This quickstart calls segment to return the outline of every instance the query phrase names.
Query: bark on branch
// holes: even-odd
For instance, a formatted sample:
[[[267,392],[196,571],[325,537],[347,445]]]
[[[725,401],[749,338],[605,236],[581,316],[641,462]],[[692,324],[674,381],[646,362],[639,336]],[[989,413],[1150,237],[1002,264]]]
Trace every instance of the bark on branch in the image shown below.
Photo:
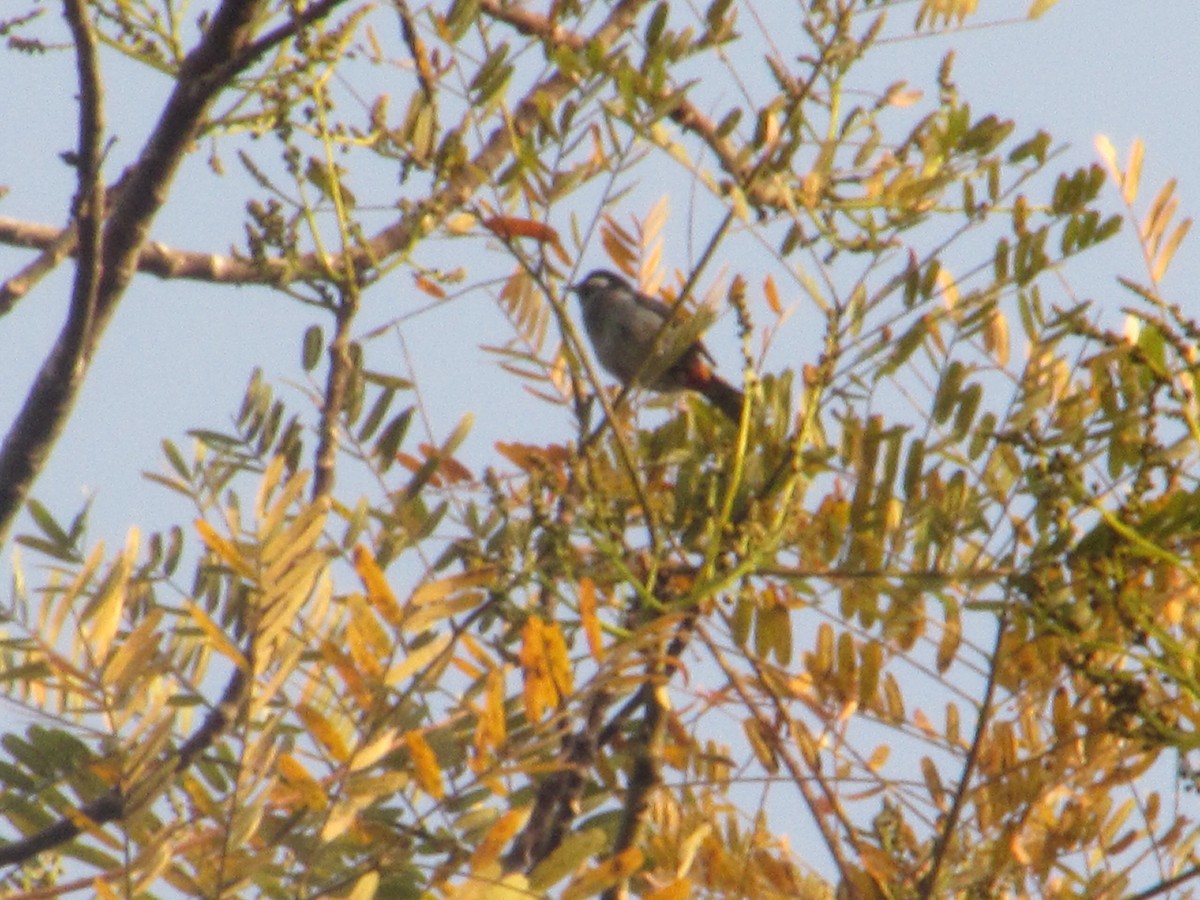
[[[0,539],[2,543],[67,420],[101,336],[138,268],[152,221],[165,202],[173,178],[203,124],[210,105],[231,80],[284,39],[345,0],[327,0],[256,41],[252,31],[267,7],[266,0],[224,0],[212,17],[201,41],[182,63],[175,88],[140,156],[108,194],[107,203],[100,203],[97,174],[82,174],[89,165],[98,167],[100,134],[80,133],[81,178],[93,185],[91,201],[77,205],[71,223],[46,244],[58,258],[69,254],[79,257],[81,264],[72,310],[0,448]],[[87,72],[89,55],[85,44],[77,48],[81,78],[81,124],[84,130],[97,128],[98,76]],[[78,42],[80,29],[89,30],[84,4],[73,18],[69,3],[67,13]],[[34,270],[27,269],[17,291],[27,290]],[[88,216],[103,217],[103,229],[95,229]],[[83,322],[79,315],[86,299]]]

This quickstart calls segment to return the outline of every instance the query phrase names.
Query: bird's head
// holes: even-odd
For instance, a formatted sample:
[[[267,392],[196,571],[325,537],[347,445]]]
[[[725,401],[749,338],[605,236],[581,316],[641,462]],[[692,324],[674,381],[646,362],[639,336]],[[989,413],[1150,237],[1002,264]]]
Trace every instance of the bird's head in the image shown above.
[[[570,290],[580,297],[581,301],[586,303],[596,300],[600,300],[617,292],[632,292],[633,288],[624,278],[617,274],[607,270],[594,270],[577,283],[571,286]]]

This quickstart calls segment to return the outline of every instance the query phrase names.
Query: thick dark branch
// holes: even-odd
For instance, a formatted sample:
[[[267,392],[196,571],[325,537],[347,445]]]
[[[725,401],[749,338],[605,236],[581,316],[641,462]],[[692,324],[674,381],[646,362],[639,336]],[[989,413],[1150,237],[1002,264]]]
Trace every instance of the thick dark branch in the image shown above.
[[[158,243],[146,243],[137,255],[136,271],[159,275],[165,278],[182,278],[234,284],[261,283],[277,283],[288,280],[286,267],[280,264],[261,265],[239,257],[175,250]],[[74,228],[63,229],[0,217],[0,244],[33,248],[44,251],[40,258],[0,286],[0,316],[5,313],[32,288],[35,283],[69,256],[79,256]],[[310,6],[287,22],[249,44],[232,58],[223,61],[217,54],[218,64],[203,80],[220,88],[282,43],[325,16],[348,0],[325,0]],[[194,55],[188,58],[193,67],[200,65]],[[237,24],[232,22],[224,28],[226,33]]]
[[[74,241],[79,259],[70,307],[63,329],[0,450],[0,544],[63,428],[86,371],[101,294],[103,246],[102,226],[104,191],[100,179],[103,132],[102,99],[95,39],[84,0],[65,0],[65,15],[75,40],[80,99],[78,155],[78,186],[72,210]]]
[[[97,43],[84,0],[65,0],[65,14],[71,30],[76,51],[80,90],[79,98],[79,141],[77,155],[78,186],[72,207],[72,219],[77,227],[78,249],[74,288],[65,334],[68,354],[80,360],[93,319],[96,305],[100,271],[101,242],[105,195],[101,174],[104,132],[103,111],[103,95],[97,55]]]
[[[337,7],[343,4],[348,0],[323,0],[309,6],[286,23],[279,26],[246,46],[225,64],[226,72],[221,78],[226,81],[245,71],[268,53],[313,24],[325,18]]]
[[[265,6],[266,0],[225,0],[216,12],[202,41],[181,65],[178,83],[141,155],[113,192],[113,202],[98,244],[91,251],[98,262],[99,272],[83,276],[83,283],[96,281],[85,293],[95,301],[89,303],[86,327],[81,332],[73,303],[72,312],[37,377],[0,450],[0,539],[1,543],[44,465],[77,397],[97,342],[136,270],[141,248],[155,215],[164,203],[172,180],[200,128],[209,104],[235,72],[227,64],[249,45],[250,29]],[[86,106],[89,88],[81,87],[81,105]],[[86,68],[87,49],[80,49],[81,69]],[[86,120],[94,114],[83,109],[80,118]],[[91,214],[103,214],[93,202]],[[81,166],[92,151],[85,151]],[[99,138],[87,135],[81,142]]]
[[[666,712],[660,691],[653,691],[649,694],[639,738],[632,749],[633,755],[620,824],[609,857],[613,858],[639,843],[645,828],[652,796],[662,783],[661,766],[661,754],[666,725]],[[603,892],[602,900],[619,900],[627,895],[627,884],[623,881]]]
[[[169,275],[175,263],[186,263],[182,270],[193,274],[241,271],[251,283],[284,283],[309,272],[309,259],[292,268],[280,262],[263,265],[208,256],[175,257],[144,244],[153,216],[165,200],[166,191],[216,92],[239,71],[231,65],[249,66],[291,33],[294,22],[250,44],[243,32],[256,17],[246,10],[263,4],[225,0],[200,46],[184,60],[178,85],[138,161],[116,187],[114,204],[103,237],[102,271],[96,320],[89,336],[84,365],[134,273],[144,266]],[[576,77],[557,71],[533,86],[511,116],[494,130],[476,156],[448,176],[445,186],[358,248],[348,251],[351,258],[311,259],[311,273],[344,270],[348,264],[363,273],[396,253],[404,252],[452,212],[463,207],[511,155],[513,146],[536,127],[546,108],[553,108],[576,87]],[[38,472],[78,389],[62,390],[70,370],[52,353],[0,453],[0,540],[4,536]],[[592,37],[606,46],[626,32],[647,0],[622,0]],[[338,3],[328,0],[317,8],[328,13]],[[52,403],[54,393],[66,394],[61,403]]]
[[[508,871],[529,871],[559,847],[582,807],[582,798],[586,783],[585,774],[593,767],[599,747],[598,734],[604,709],[608,702],[607,694],[598,694],[591,699],[587,716],[582,729],[564,739],[557,770],[545,778],[538,788],[527,824],[503,859]]]

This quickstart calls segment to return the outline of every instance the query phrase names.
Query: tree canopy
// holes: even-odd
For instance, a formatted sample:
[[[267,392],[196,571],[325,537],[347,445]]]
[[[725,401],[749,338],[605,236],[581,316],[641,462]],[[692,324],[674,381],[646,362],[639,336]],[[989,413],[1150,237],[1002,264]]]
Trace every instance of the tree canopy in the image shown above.
[[[6,895],[358,897],[1148,897],[1189,890],[1197,877],[1190,758],[1200,724],[1197,457],[1196,320],[1164,292],[1163,279],[1189,228],[1171,184],[1142,190],[1143,145],[1122,154],[1101,141],[1101,164],[1064,171],[1054,136],[971,105],[946,55],[931,80],[875,63],[881,43],[957,27],[976,13],[973,0],[752,2],[452,2],[63,0],[61,24],[39,2],[3,12],[9,54],[72,54],[77,144],[65,157],[77,184],[61,226],[0,217],[0,242],[29,252],[0,285],[0,314],[50,290],[50,272],[71,272],[67,316],[0,448],[0,538],[19,549],[3,600],[0,686],[25,723],[0,735],[0,856]],[[187,442],[167,434],[147,487],[180,497],[179,523],[110,549],[88,537],[87,513],[40,504],[34,490],[130,284],[144,278],[263,288],[309,321],[287,384],[254,373],[230,423],[196,422]],[[724,367],[749,398],[736,423],[701,399],[614,388],[594,363],[566,288],[591,265],[614,269],[683,312],[670,340],[690,342],[718,318]],[[508,390],[548,411],[559,437],[534,441],[517,418],[479,466],[463,457],[472,409],[439,433],[427,414],[447,400],[395,360],[411,316],[433,316],[447,348],[484,304],[506,330],[474,351]],[[159,242],[154,223],[180,192],[180,167],[200,159],[242,225],[201,248]],[[1076,258],[1122,239],[1141,246],[1146,268],[1109,286],[1126,319],[1118,329],[1070,289]],[[143,138],[115,132],[108,119],[117,62],[171,83]]]

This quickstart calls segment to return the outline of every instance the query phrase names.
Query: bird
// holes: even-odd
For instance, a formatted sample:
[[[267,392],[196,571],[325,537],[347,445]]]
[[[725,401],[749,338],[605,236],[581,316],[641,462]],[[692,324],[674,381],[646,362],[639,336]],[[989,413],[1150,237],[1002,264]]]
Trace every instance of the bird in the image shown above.
[[[739,422],[744,401],[743,393],[714,372],[715,361],[703,343],[698,339],[689,345],[657,377],[658,366],[645,364],[651,352],[661,352],[670,346],[669,335],[661,335],[664,322],[671,318],[672,310],[666,303],[640,292],[618,274],[605,270],[595,270],[569,288],[580,300],[586,331],[600,364],[626,386],[636,378],[654,377],[653,383],[640,385],[659,392],[690,390],[700,393],[734,422]]]

